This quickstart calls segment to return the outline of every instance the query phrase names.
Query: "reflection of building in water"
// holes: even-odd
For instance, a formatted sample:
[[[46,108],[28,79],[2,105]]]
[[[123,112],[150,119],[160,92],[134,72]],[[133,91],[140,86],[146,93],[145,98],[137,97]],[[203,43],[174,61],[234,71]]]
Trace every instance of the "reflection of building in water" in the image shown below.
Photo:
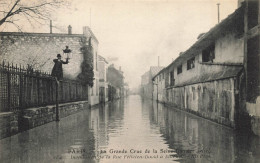
[[[158,124],[156,121],[152,121],[161,128],[160,131],[166,140],[169,145],[169,148],[176,150],[179,155],[184,151],[190,150],[194,150],[194,152],[197,156],[201,156],[201,158],[184,158],[184,161],[199,162],[239,162],[243,160],[242,162],[259,162],[259,152],[260,145],[255,142],[259,142],[259,138],[246,135],[237,135],[230,129],[201,118],[195,116],[191,114],[171,108],[164,107],[162,104],[159,104],[158,115],[154,114],[158,108],[154,107],[150,114],[156,116],[163,118],[158,118]],[[151,119],[157,119],[155,117]],[[248,157],[249,154],[252,157]]]
[[[90,122],[90,130],[93,132],[94,136],[94,142],[95,156],[99,156],[100,154],[99,152],[102,150],[106,150],[108,145],[109,137],[110,133],[114,131],[116,127],[117,128],[120,128],[122,124],[123,117],[123,113],[124,109],[123,110],[124,103],[124,99],[119,99],[121,100],[114,101],[113,103],[109,103],[106,105],[101,105],[97,108],[95,108],[91,109],[90,114],[91,115]]]
[[[91,123],[90,127],[91,125],[91,130],[93,131],[94,135],[95,143],[94,141],[95,156],[98,157],[99,155],[99,144],[100,144],[99,140],[100,142],[99,137],[99,108],[93,108],[95,109],[91,109]]]

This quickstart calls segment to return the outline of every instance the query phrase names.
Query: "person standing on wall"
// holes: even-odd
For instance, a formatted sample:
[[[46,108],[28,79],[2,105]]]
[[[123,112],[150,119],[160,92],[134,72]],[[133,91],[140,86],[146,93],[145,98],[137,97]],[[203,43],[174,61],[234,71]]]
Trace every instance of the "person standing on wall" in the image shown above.
[[[62,80],[63,78],[63,73],[62,64],[66,64],[70,63],[68,61],[69,58],[66,58],[66,61],[61,60],[61,55],[59,54],[57,54],[57,58],[59,59],[54,59],[53,62],[55,63],[53,68],[52,71],[51,76],[55,77],[57,82]]]

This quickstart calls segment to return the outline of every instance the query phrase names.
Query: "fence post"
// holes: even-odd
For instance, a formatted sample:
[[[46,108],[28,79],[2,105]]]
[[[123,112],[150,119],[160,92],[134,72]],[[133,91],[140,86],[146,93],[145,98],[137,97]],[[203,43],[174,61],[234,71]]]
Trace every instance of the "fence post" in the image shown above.
[[[41,105],[40,104],[40,87],[39,76],[37,72],[36,73],[36,82],[37,96],[37,106]]]
[[[24,100],[23,91],[23,77],[21,73],[19,73],[20,83],[19,82],[20,87],[19,100],[19,107],[20,109],[23,108],[23,100],[24,102],[23,98]]]
[[[57,121],[61,120],[59,118],[59,83],[57,80],[55,86],[56,84],[56,121]]]
[[[11,75],[9,71],[7,71],[7,91],[8,105],[7,103],[8,110],[6,111],[10,111],[11,109],[11,76],[9,75]],[[8,68],[9,70],[9,67]]]

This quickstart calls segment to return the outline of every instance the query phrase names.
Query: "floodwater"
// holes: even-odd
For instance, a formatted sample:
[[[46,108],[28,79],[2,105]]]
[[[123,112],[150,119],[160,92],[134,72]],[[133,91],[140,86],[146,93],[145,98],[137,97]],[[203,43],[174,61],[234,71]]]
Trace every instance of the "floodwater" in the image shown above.
[[[90,109],[87,109],[76,114],[64,118],[59,122],[52,122],[4,139],[0,140],[0,163],[13,163],[17,162],[22,163],[36,163],[40,162],[49,163],[53,162],[64,163],[97,163],[116,162],[120,163],[127,162],[139,163],[150,162],[196,162],[200,163],[207,162],[228,163],[239,162],[243,163],[256,162],[260,162],[260,139],[254,136],[245,134],[241,135],[228,128],[173,108],[168,108],[154,102],[147,100],[143,100],[138,96],[130,96],[130,97]]]

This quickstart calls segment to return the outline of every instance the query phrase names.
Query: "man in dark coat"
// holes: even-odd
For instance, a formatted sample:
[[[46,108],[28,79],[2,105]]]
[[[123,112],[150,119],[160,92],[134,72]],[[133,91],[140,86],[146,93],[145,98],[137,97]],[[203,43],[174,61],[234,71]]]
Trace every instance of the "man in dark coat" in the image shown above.
[[[63,79],[63,75],[62,64],[68,64],[68,59],[67,57],[65,63],[62,59],[61,61],[61,55],[59,54],[57,54],[57,58],[59,59],[54,59],[53,62],[55,63],[53,68],[52,71],[51,75],[54,77],[56,77],[56,80],[59,81]]]

